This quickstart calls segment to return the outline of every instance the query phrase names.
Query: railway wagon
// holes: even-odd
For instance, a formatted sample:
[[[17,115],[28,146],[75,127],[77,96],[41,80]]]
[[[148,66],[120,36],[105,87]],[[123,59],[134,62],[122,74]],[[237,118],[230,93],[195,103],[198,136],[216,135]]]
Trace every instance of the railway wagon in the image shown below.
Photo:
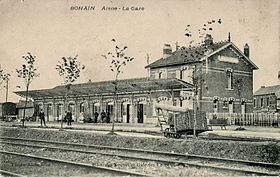
[[[207,124],[207,121],[205,112],[199,112],[195,120],[194,112],[193,110],[185,108],[167,105],[157,104],[155,106],[156,110],[157,108],[158,121],[164,136],[166,137],[179,138],[184,134],[188,135],[193,134],[197,135],[202,132],[209,131]]]
[[[6,120],[6,121],[14,119],[16,119],[17,115],[16,104],[11,102],[4,102],[6,103],[2,103],[0,109],[1,109],[0,113],[1,111],[1,120]]]

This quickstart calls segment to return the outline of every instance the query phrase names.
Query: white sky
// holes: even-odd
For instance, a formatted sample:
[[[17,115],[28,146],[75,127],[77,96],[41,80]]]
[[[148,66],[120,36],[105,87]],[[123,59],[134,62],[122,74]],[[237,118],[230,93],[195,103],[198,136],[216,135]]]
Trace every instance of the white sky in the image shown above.
[[[9,101],[18,101],[19,97],[11,92],[22,90],[15,87],[19,85],[24,88],[23,81],[17,77],[15,69],[20,67],[24,61],[21,57],[29,52],[37,56],[36,64],[41,75],[32,82],[31,89],[51,88],[61,84],[62,80],[57,73],[55,66],[62,56],[74,56],[78,54],[78,58],[86,67],[81,76],[75,83],[87,82],[90,78],[93,81],[99,81],[113,79],[113,75],[109,70],[109,64],[100,56],[108,51],[108,47],[112,38],[117,39],[120,43],[128,46],[128,54],[136,59],[128,65],[120,78],[127,78],[147,76],[147,71],[143,68],[147,65],[146,52],[150,54],[150,63],[162,57],[162,48],[164,43],[170,43],[173,48],[176,41],[182,46],[188,42],[184,35],[185,28],[188,24],[199,27],[209,20],[221,18],[223,22],[212,34],[215,41],[226,40],[231,31],[231,41],[243,51],[244,44],[248,43],[250,47],[250,58],[260,69],[254,72],[254,92],[262,85],[271,85],[280,84],[277,75],[280,70],[280,0],[166,0],[129,0],[125,1],[107,0],[21,0],[0,0],[0,60],[1,68],[12,75],[10,83]],[[102,6],[119,7],[124,7],[140,6],[145,8],[143,12],[123,11],[101,11]],[[95,6],[95,11],[71,11],[70,6]],[[0,87],[0,102],[5,102],[5,90],[2,83]]]

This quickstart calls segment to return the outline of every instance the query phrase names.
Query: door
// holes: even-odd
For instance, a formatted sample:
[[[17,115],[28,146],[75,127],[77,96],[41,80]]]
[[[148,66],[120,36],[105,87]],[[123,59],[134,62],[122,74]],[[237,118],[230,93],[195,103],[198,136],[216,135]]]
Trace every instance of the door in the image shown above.
[[[131,105],[127,104],[126,112],[126,116],[127,120],[126,122],[129,123],[130,121],[130,106]]]
[[[144,114],[143,110],[144,112],[143,108],[143,104],[138,104],[137,107],[137,117],[138,123],[143,123],[143,119],[144,115],[143,112]]]
[[[49,104],[47,106],[47,121],[50,121],[50,117],[52,117],[52,106],[53,105]]]
[[[113,107],[113,105],[108,105],[107,104],[106,109],[107,123],[111,122],[114,116]]]

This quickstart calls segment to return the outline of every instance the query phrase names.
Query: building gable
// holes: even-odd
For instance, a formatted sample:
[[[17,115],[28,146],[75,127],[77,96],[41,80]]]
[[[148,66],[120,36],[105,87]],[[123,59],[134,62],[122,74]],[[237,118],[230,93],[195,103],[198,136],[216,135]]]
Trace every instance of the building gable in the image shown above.
[[[212,63],[210,62],[214,63],[215,67],[226,68],[230,68],[242,71],[245,71],[250,72],[255,69],[254,65],[253,65],[234,47],[230,45],[231,46],[229,46],[218,52],[209,57],[207,62]]]
[[[221,58],[217,58],[221,61],[231,63],[242,63],[244,64],[253,70],[258,68],[246,55],[231,42],[226,45],[223,46],[216,50],[214,50],[200,60],[203,61],[204,61],[212,56],[217,56],[217,54],[222,56]]]

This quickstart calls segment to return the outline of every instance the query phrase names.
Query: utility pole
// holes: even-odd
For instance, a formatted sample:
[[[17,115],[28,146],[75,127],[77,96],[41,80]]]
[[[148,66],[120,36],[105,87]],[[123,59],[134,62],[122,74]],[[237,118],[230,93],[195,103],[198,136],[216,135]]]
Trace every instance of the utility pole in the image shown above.
[[[6,104],[8,101],[8,85],[9,79],[6,79]]]
[[[201,110],[201,102],[200,104],[202,94],[201,94],[202,74],[202,67],[201,63],[196,63],[194,67],[193,77],[194,91],[193,103],[194,115],[193,133],[193,137],[196,138],[197,138],[196,132],[197,118],[197,117],[202,115],[200,114]]]

